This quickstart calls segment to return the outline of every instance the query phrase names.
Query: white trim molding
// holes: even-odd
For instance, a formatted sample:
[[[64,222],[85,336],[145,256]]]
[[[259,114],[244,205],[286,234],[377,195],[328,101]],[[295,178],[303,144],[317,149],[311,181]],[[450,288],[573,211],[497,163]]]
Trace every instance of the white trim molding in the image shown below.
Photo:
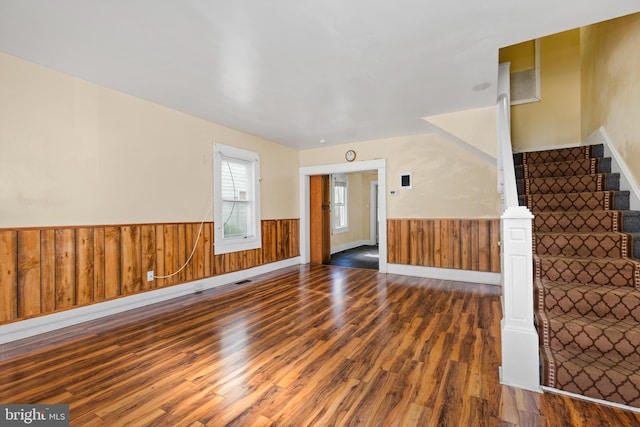
[[[336,173],[347,173],[374,170],[378,172],[378,196],[379,218],[380,224],[378,240],[379,244],[379,273],[387,273],[387,234],[386,223],[387,219],[386,208],[386,159],[378,159],[347,163],[333,164],[303,167],[299,168],[299,175],[300,231],[300,255],[301,263],[306,264],[310,262],[310,227],[309,223],[310,207],[310,176],[317,175],[328,175]]]
[[[199,291],[213,288],[284,268],[300,264],[299,256],[289,259],[235,272],[150,291],[99,303],[19,321],[0,326],[0,344],[14,341],[104,317],[137,308],[172,299]]]
[[[601,127],[585,139],[585,145],[604,144],[604,157],[611,157],[611,172],[620,174],[620,190],[630,192],[630,210],[640,210],[640,189],[624,160],[609,137],[604,127]]]
[[[500,273],[483,272],[467,270],[418,266],[402,264],[388,264],[387,268],[387,272],[391,274],[396,274],[416,277],[429,278],[441,280],[448,280],[462,282],[495,285],[501,285],[502,278]]]

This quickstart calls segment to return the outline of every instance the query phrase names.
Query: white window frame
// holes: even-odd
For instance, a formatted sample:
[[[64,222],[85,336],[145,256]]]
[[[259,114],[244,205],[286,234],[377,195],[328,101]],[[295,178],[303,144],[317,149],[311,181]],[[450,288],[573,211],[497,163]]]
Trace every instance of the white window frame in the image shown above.
[[[214,147],[213,163],[214,189],[214,255],[260,248],[262,247],[261,230],[260,199],[260,159],[257,153],[222,144],[216,143]],[[251,181],[252,186],[247,197],[249,201],[249,213],[252,231],[250,235],[242,237],[224,238],[223,232],[224,228],[222,190],[222,173],[223,161],[226,157],[249,162],[253,165]]]
[[[331,217],[332,229],[332,234],[337,234],[344,233],[349,231],[349,189],[348,176],[345,174],[331,174],[331,191],[332,213]],[[335,188],[337,182],[344,183],[345,191],[344,209],[345,209],[346,222],[345,226],[341,227],[337,227],[335,223],[333,213],[336,213]]]

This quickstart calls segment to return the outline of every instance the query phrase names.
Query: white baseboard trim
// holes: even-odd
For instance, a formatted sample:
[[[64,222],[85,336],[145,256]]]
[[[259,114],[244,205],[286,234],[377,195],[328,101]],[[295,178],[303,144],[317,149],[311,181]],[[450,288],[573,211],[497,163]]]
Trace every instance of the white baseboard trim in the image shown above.
[[[599,399],[587,397],[587,396],[577,394],[549,387],[541,386],[543,391],[555,394],[568,396],[577,399],[607,406],[617,408],[634,412],[640,413],[640,408],[630,406],[626,405]]]
[[[368,245],[372,245],[376,244],[371,242],[370,240],[358,240],[360,241],[356,241],[332,247],[331,250],[331,254],[355,248],[361,246]]]
[[[630,191],[630,210],[640,210],[640,190],[624,160],[602,126],[586,139],[591,144],[604,144],[604,156],[612,158],[611,167],[611,171],[620,174],[620,190],[626,191]]]
[[[206,290],[291,266],[301,264],[300,256],[281,261],[262,265],[257,267],[168,287],[149,291],[129,296],[55,313],[24,320],[0,326],[0,344],[14,341],[115,314],[175,298],[193,293],[197,290]]]
[[[418,277],[474,283],[494,285],[502,285],[502,277],[501,273],[482,272],[466,270],[418,266],[399,264],[388,264],[387,273]]]

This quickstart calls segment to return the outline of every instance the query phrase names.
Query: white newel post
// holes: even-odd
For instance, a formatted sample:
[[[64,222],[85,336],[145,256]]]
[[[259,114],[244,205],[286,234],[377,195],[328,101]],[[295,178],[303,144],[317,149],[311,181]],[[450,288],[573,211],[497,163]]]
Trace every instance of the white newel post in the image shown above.
[[[501,240],[503,283],[503,318],[501,322],[502,354],[501,383],[507,385],[540,392],[538,336],[533,319],[533,296],[532,231],[533,214],[524,206],[507,207],[501,217]]]

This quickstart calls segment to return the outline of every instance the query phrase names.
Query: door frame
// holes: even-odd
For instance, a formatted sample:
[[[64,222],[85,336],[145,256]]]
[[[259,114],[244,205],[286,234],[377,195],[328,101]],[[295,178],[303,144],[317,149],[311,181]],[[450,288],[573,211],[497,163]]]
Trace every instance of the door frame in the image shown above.
[[[379,247],[379,272],[383,273],[387,273],[387,233],[386,224],[387,220],[386,207],[386,159],[378,159],[348,163],[332,164],[303,167],[299,168],[300,237],[300,257],[302,265],[310,263],[310,228],[309,224],[310,208],[310,176],[315,175],[323,175],[327,174],[359,172],[373,170],[378,171],[378,206],[380,214],[379,220],[380,224],[378,235]]]

